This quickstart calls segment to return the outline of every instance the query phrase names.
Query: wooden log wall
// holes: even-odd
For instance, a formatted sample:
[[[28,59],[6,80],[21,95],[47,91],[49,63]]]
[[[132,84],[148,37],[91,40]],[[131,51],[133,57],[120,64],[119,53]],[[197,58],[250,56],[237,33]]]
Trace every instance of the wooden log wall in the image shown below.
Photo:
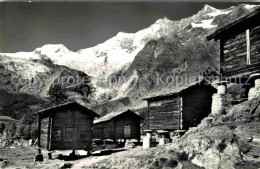
[[[47,145],[48,141],[48,133],[49,125],[48,127],[49,122],[49,118],[41,118],[40,120],[41,122],[40,127],[41,125],[40,130],[40,147],[46,149],[48,148],[48,143]]]
[[[52,123],[52,130],[51,149],[69,150],[78,149],[90,149],[91,147],[92,141],[91,143],[92,135],[93,117],[92,117],[86,113],[82,113],[80,110],[76,110],[72,109],[62,110],[58,112],[54,113],[54,115]],[[69,132],[69,129],[73,131]]]
[[[94,124],[93,127],[93,139],[104,139],[103,135],[104,125],[103,123],[96,123],[98,124]]]
[[[258,26],[246,31],[246,30],[238,35],[235,36],[227,39],[221,39],[221,71],[225,77],[240,77],[247,78],[252,74],[256,73],[260,73],[260,26]],[[250,36],[249,37],[249,41],[247,41],[246,35]],[[247,35],[246,32],[250,32]],[[250,48],[250,51],[246,50]]]
[[[250,47],[251,45],[250,52],[250,56],[251,64],[258,63],[260,62],[260,26],[259,26],[257,27],[256,27],[250,30]]]
[[[115,121],[115,139],[124,139],[124,126],[130,126],[131,128],[131,135],[130,139],[140,139],[140,120],[132,116],[130,115],[132,114],[125,114],[127,115],[122,115],[116,118]]]
[[[247,60],[247,54],[246,37],[246,33],[244,32],[234,37],[230,38],[223,43],[223,53],[224,55],[222,59],[221,60],[221,66],[223,73],[232,71],[232,70],[237,68],[246,66]]]
[[[103,138],[106,139],[112,139],[112,141],[115,137],[115,131],[114,124],[114,120],[112,120],[105,122],[103,125],[103,132],[102,130]]]
[[[166,130],[170,130],[179,129],[180,108],[180,102],[178,97],[173,97],[175,98],[170,98],[168,99],[150,102],[149,110],[149,128],[153,130],[161,130],[159,129]]]

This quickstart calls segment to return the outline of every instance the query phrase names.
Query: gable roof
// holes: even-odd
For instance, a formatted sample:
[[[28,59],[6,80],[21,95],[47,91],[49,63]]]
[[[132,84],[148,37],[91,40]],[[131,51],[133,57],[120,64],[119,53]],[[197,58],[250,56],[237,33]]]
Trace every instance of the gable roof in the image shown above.
[[[99,115],[90,109],[74,101],[70,102],[69,102],[61,104],[45,109],[38,111],[32,114],[40,115],[41,114],[47,114],[53,112],[55,110],[63,108],[68,108],[74,106],[75,106],[86,111],[91,114],[95,117],[99,117],[101,115]]]
[[[212,34],[208,36],[207,35],[207,40],[210,40],[214,38],[214,40],[217,40],[221,38],[222,36],[227,35],[234,32],[237,32],[238,28],[239,30],[243,30],[251,28],[255,26],[260,25],[259,21],[260,15],[260,7],[254,11],[247,15],[235,21],[230,23],[223,27],[217,30]]]
[[[190,83],[186,85],[179,86],[174,88],[165,88],[159,91],[155,92],[151,94],[146,97],[145,97],[141,100],[151,100],[157,98],[161,98],[169,96],[176,96],[176,97],[186,92],[192,88],[196,86],[204,85],[208,85],[215,89],[216,90],[214,87],[207,83],[204,79],[200,79],[200,80]]]
[[[102,117],[98,119],[94,120],[94,124],[100,123],[103,122],[108,121],[119,116],[120,115],[124,114],[125,113],[131,113],[135,116],[136,116],[141,119],[142,119],[144,118],[134,112],[128,109],[128,110],[121,111],[115,112],[113,112],[109,113]]]

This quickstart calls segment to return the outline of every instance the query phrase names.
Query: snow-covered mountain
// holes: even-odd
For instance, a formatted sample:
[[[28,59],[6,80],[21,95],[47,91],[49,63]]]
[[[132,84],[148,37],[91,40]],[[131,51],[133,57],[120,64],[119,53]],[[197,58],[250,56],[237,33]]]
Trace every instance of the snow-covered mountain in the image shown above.
[[[156,72],[168,72],[180,66],[184,65],[188,66],[188,75],[197,75],[205,70],[209,67],[215,71],[218,67],[218,48],[214,42],[206,42],[205,37],[220,27],[232,21],[241,17],[259,7],[255,5],[248,5],[242,4],[240,5],[231,7],[227,9],[217,9],[210,6],[206,5],[196,14],[190,17],[182,19],[178,21],[172,21],[166,18],[160,19],[149,27],[134,33],[128,33],[120,32],[110,39],[96,46],[80,50],[76,52],[71,51],[61,44],[49,44],[38,48],[31,52],[5,53],[0,54],[1,58],[13,58],[12,63],[19,65],[18,63],[25,62],[22,66],[15,66],[19,69],[23,69],[25,73],[23,76],[29,79],[40,74],[42,72],[49,72],[48,67],[44,66],[41,61],[49,61],[57,65],[60,65],[83,72],[92,77],[92,85],[96,88],[95,97],[96,100],[105,100],[122,98],[136,93],[135,98],[141,97],[142,93],[140,90],[148,92],[156,87],[150,76]],[[125,81],[120,84],[108,84],[111,77],[124,77]],[[200,70],[197,69],[199,64]],[[132,85],[137,83],[137,86]]]

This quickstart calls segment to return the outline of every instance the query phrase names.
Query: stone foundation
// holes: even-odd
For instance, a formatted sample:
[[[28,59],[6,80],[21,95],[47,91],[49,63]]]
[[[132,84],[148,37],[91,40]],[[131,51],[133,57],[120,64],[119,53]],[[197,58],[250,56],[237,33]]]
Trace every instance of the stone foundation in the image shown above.
[[[250,88],[248,95],[248,100],[251,100],[255,98],[260,96],[260,79],[255,79],[255,87]]]
[[[218,94],[214,94],[212,97],[212,109],[211,107],[212,112],[210,113],[215,114],[222,114],[222,113],[224,110],[225,103],[226,99],[226,95],[220,94],[216,93]]]
[[[224,112],[224,108],[226,103],[226,94],[227,88],[226,84],[222,84],[218,86],[218,92],[212,96],[212,109],[211,107],[212,112],[210,113],[215,114],[222,114]]]
[[[152,135],[152,131],[146,130],[145,133],[146,131],[146,135],[143,139],[143,149],[146,149],[151,147]]]
[[[169,132],[167,131],[157,131],[159,139],[159,145],[163,145],[169,143],[169,139],[167,138],[167,134],[169,137]]]

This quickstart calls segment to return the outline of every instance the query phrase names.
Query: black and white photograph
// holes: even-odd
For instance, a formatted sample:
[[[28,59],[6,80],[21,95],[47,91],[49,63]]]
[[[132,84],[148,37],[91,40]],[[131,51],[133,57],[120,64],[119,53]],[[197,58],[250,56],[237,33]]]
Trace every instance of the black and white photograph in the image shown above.
[[[254,0],[161,0],[8,0],[0,0],[0,169],[169,169],[260,169],[260,0]]]

